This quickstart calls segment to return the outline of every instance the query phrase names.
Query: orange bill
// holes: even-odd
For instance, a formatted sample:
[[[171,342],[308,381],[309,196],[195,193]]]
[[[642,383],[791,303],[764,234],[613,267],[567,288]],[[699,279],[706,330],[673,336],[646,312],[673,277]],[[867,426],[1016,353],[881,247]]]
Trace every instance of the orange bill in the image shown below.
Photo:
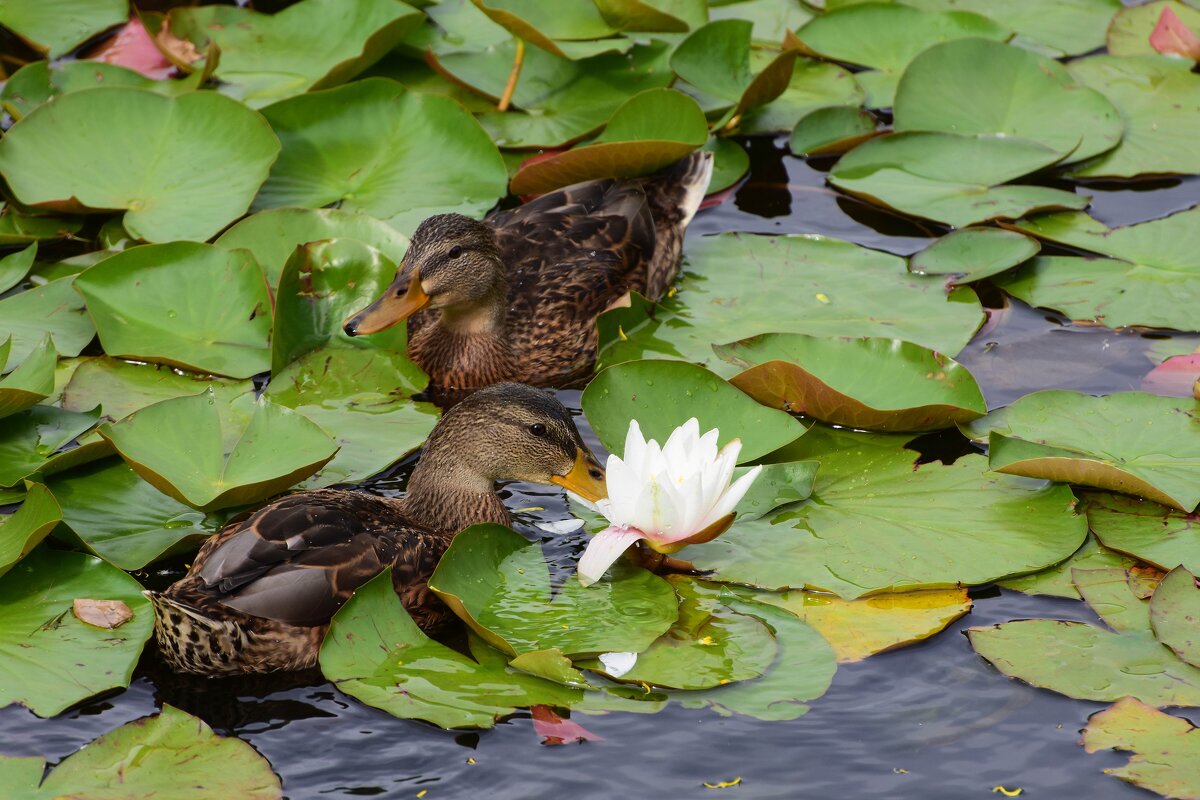
[[[404,285],[399,275],[382,296],[366,308],[345,321],[343,330],[350,336],[373,334],[386,329],[402,321],[429,304],[430,298],[422,288],[419,273],[414,270],[404,291],[400,291]]]
[[[553,476],[550,480],[555,484],[559,485],[593,503],[607,497],[607,492],[604,471],[589,454],[580,448],[577,453],[573,468],[564,476]]]

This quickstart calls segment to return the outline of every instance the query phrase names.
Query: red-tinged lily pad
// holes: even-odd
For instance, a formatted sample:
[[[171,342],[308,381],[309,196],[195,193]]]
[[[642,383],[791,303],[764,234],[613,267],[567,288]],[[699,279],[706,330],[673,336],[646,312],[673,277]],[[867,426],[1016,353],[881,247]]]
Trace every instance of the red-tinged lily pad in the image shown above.
[[[1194,666],[1200,667],[1200,588],[1197,584],[1196,576],[1183,567],[1176,567],[1157,585],[1150,602],[1151,625],[1158,640],[1172,649],[1180,658]]]
[[[577,722],[559,715],[551,708],[545,705],[536,705],[531,708],[531,715],[535,732],[542,740],[542,745],[553,746],[558,746],[587,741],[603,741],[604,737],[592,733]]]
[[[56,499],[44,485],[34,483],[29,485],[21,506],[0,525],[0,576],[2,576],[27,555],[51,532],[62,518],[61,510]]]
[[[1114,769],[1105,769],[1106,773],[1165,797],[1180,798],[1200,798],[1200,774],[1195,767],[1200,761],[1200,731],[1185,719],[1162,712],[1131,697],[1125,697],[1107,709],[1091,716],[1083,733],[1082,743],[1089,754],[1110,749],[1128,751],[1134,754],[1127,765]]]
[[[514,36],[561,58],[582,58],[613,49],[618,46],[613,42],[603,41],[617,33],[617,29],[605,17],[598,5],[590,0],[557,0],[552,7],[534,0],[472,0],[492,21],[508,30]]]
[[[937,430],[982,417],[987,410],[982,393],[968,369],[940,353],[900,340],[868,338],[824,338],[795,334],[769,334],[714,348],[720,357],[746,370],[730,379],[732,384],[767,406],[810,416],[822,422],[852,428],[890,432]]]
[[[1200,354],[1172,356],[1153,369],[1142,379],[1140,390],[1154,394],[1169,397],[1194,397],[1200,401]]]
[[[1108,52],[1115,56],[1129,56],[1150,55],[1158,52],[1150,40],[1165,14],[1168,10],[1183,26],[1192,30],[1200,29],[1200,9],[1180,0],[1158,0],[1153,2],[1127,7],[1119,11],[1113,18],[1107,33]]]
[[[1172,8],[1168,6],[1163,9],[1149,40],[1152,47],[1161,54],[1179,56],[1200,62],[1200,38],[1183,22]]]
[[[1148,500],[1106,493],[1088,493],[1083,495],[1090,527],[1098,539],[1108,548],[1129,555],[1167,571],[1181,564],[1195,573],[1200,573],[1200,515],[1185,513]]]
[[[702,110],[691,97],[670,89],[651,89],[632,97],[615,112],[602,134],[589,143],[544,159],[526,161],[512,178],[509,189],[515,194],[540,194],[571,184],[602,177],[635,177],[653,172],[677,161],[704,144],[709,136]]]
[[[58,211],[93,212],[126,211],[122,224],[132,235],[148,241],[205,240],[245,212],[279,152],[279,143],[262,117],[235,101],[212,92],[193,92],[174,98],[136,89],[113,87],[74,92],[39,107],[12,127],[0,142],[0,167],[14,195],[26,205]],[[161,143],[156,149],[144,146],[147,140]],[[102,138],[93,135],[98,129],[107,132]]]

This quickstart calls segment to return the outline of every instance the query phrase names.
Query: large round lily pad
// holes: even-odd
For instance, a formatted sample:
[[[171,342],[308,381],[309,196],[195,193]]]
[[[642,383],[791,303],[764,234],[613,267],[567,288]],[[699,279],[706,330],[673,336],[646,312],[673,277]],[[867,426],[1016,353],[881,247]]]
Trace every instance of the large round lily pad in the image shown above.
[[[1123,123],[1120,114],[1102,94],[1078,85],[1065,68],[1053,60],[1022,49],[975,37],[933,46],[914,59],[897,87],[894,109],[895,125],[897,131],[938,131],[958,134],[1020,137],[1038,142],[1074,162],[1110,150],[1122,139]]]
[[[30,484],[20,507],[12,514],[5,517],[0,525],[0,577],[5,574],[36,547],[62,519],[61,509],[55,497],[43,484]]]
[[[769,407],[810,416],[822,422],[853,428],[894,432],[936,430],[983,416],[987,410],[982,393],[968,369],[940,353],[900,340],[869,338],[823,338],[794,334],[769,334],[715,348],[718,355],[745,370],[730,380],[732,384]]]
[[[600,318],[601,366],[647,357],[664,356],[694,361],[729,377],[736,371],[713,354],[712,346],[767,333],[800,333],[818,336],[874,336],[900,338],[953,356],[961,351],[984,319],[974,291],[962,289],[946,294],[942,281],[908,274],[904,259],[823,236],[764,236],[725,234],[689,241],[684,274],[676,293],[655,308],[636,300],[631,307],[608,312]]]
[[[850,600],[873,593],[984,584],[1008,576],[1034,571],[1067,558],[1085,540],[1085,519],[1073,512],[1074,499],[1067,487],[989,473],[983,456],[964,456],[948,467],[935,462],[915,467],[916,453],[901,448],[906,437],[831,433],[816,429],[787,449],[789,454],[821,461],[812,499],[780,509],[774,516],[752,521],[740,521],[715,541],[686,548],[677,555],[700,569],[714,570],[713,579],[768,588],[823,589]]]
[[[167,364],[244,379],[269,368],[270,299],[261,269],[247,251],[230,252],[215,246],[184,242],[133,248],[111,257],[77,277],[75,285],[84,298],[107,354]]]
[[[142,588],[132,577],[92,556],[41,548],[20,562],[0,580],[0,707],[19,702],[41,717],[53,716],[81,700],[109,689],[127,686],[143,646],[153,631],[153,614],[150,604],[141,594]],[[80,598],[123,601],[133,613],[133,619],[114,629],[104,629],[84,624],[72,614],[73,600]]]
[[[279,142],[261,117],[239,103],[212,92],[195,92],[173,98],[142,90],[114,87],[75,92],[42,106],[13,126],[0,143],[0,169],[17,199],[28,205],[58,210],[83,211],[126,210],[122,224],[134,236],[148,241],[205,240],[245,212],[279,152]]]
[[[1090,526],[1097,537],[1106,547],[1132,556],[1167,571],[1182,565],[1195,572],[1200,572],[1200,520],[1195,516],[1148,500],[1106,493],[1086,493],[1084,497]]]
[[[621,454],[630,420],[637,419],[646,439],[654,438],[662,445],[675,428],[695,416],[699,421],[701,431],[719,428],[721,446],[736,438],[741,440],[740,462],[748,462],[790,443],[804,433],[804,425],[786,413],[766,408],[704,368],[683,362],[639,361],[615,365],[596,376],[584,392],[581,404],[595,433],[610,452]]]
[[[1197,584],[1195,575],[1182,567],[1176,567],[1158,584],[1150,603],[1151,624],[1156,638],[1169,647],[1183,660],[1200,668],[1200,588]]]
[[[51,4],[34,0],[6,0],[0,7],[0,24],[14,32],[31,45],[52,59],[60,57],[95,34],[126,20],[128,13],[128,0],[57,0]]]
[[[678,601],[668,582],[623,560],[615,565],[608,578],[586,589],[575,579],[553,587],[542,548],[500,525],[476,525],[457,535],[429,581],[430,588],[486,641],[512,657],[540,651],[554,651],[569,658],[593,656],[609,652],[642,652],[671,627],[678,615]]]
[[[1105,769],[1106,773],[1165,797],[1200,797],[1200,775],[1195,768],[1200,756],[1200,732],[1186,720],[1157,710],[1132,697],[1125,697],[1107,709],[1092,716],[1083,732],[1082,744],[1089,753],[1111,749],[1134,752],[1127,765],[1114,769]]]
[[[1193,403],[1139,392],[1126,392],[1099,398],[1070,391],[1044,391],[1025,396],[1004,411],[1000,429],[991,431],[989,454],[991,469],[1008,474],[1070,482],[1138,495],[1190,512],[1200,504],[1200,419]]]
[[[476,121],[455,102],[442,96],[414,94],[392,80],[371,78],[334,89],[301,95],[275,104],[262,110],[282,142],[283,151],[254,202],[254,210],[291,206],[320,207],[336,204],[344,210],[364,212],[409,232],[426,216],[447,211],[479,215],[506,192],[507,174],[497,148]]]
[[[51,337],[56,353],[61,356],[75,356],[94,338],[96,330],[80,296],[72,288],[75,277],[64,277],[34,288],[0,299],[0,340],[11,340],[6,369],[15,369],[41,344],[47,334]]]

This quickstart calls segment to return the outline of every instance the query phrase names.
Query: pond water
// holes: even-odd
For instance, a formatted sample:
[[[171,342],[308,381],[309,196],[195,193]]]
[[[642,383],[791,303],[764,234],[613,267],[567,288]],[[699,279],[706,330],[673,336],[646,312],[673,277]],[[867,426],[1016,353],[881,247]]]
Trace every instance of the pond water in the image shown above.
[[[107,731],[169,703],[204,719],[220,733],[242,737],[271,761],[290,799],[331,797],[444,798],[627,797],[682,798],[720,796],[764,798],[991,798],[999,785],[1032,798],[1134,798],[1151,796],[1102,773],[1128,759],[1114,752],[1086,755],[1077,740],[1087,717],[1108,704],[1072,700],[1007,679],[973,653],[961,631],[967,627],[1031,617],[1097,621],[1084,604],[983,587],[972,592],[973,611],[930,641],[839,668],[830,690],[798,721],[766,722],[671,706],[656,715],[614,714],[573,718],[603,740],[562,747],[543,747],[527,713],[518,713],[487,732],[454,732],[396,718],[343,696],[317,673],[216,681],[171,675],[147,652],[131,688],[44,721],[16,706],[0,710],[0,735],[6,755],[43,755],[54,762]],[[1039,388],[1067,388],[1096,393],[1135,389],[1151,364],[1145,354],[1165,338],[1080,325],[1024,305],[985,287],[980,293],[996,317],[959,358],[977,377],[993,408]],[[821,166],[788,155],[785,140],[748,140],[754,168],[735,196],[697,216],[689,236],[729,231],[825,234],[903,255],[915,253],[938,232],[837,194],[825,186]],[[1200,202],[1200,180],[1194,178],[1120,186],[1109,183],[1079,188],[1095,195],[1092,212],[1110,226],[1160,217]],[[547,557],[560,568],[582,551],[583,536],[553,537],[534,528],[535,521],[561,519],[569,513],[559,493],[515,484],[506,503],[518,512],[519,530],[543,541]],[[953,458],[971,447],[957,433],[924,437],[916,444],[928,458]],[[412,458],[365,488],[383,493],[401,492]],[[183,571],[180,563],[151,575],[151,584],[167,584]],[[739,779],[738,786],[714,791],[702,784]],[[577,409],[579,392],[561,392],[563,401]],[[589,444],[602,451],[587,429]]]

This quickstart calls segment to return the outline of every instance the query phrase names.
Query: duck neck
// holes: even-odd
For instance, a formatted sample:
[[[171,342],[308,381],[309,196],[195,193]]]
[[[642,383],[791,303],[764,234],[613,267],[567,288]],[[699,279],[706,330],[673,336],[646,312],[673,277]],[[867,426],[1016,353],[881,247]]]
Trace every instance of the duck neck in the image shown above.
[[[483,297],[472,302],[441,308],[436,324],[426,325],[416,332],[409,344],[409,355],[430,375],[432,383],[442,388],[473,389],[517,378],[517,361],[507,331],[507,282],[501,269],[497,269],[492,285]]]
[[[406,517],[430,530],[451,537],[470,525],[487,522],[509,525],[512,519],[496,493],[494,481],[480,474],[478,466],[469,464],[466,459],[447,448],[432,442],[409,478],[406,496],[400,502]]]

